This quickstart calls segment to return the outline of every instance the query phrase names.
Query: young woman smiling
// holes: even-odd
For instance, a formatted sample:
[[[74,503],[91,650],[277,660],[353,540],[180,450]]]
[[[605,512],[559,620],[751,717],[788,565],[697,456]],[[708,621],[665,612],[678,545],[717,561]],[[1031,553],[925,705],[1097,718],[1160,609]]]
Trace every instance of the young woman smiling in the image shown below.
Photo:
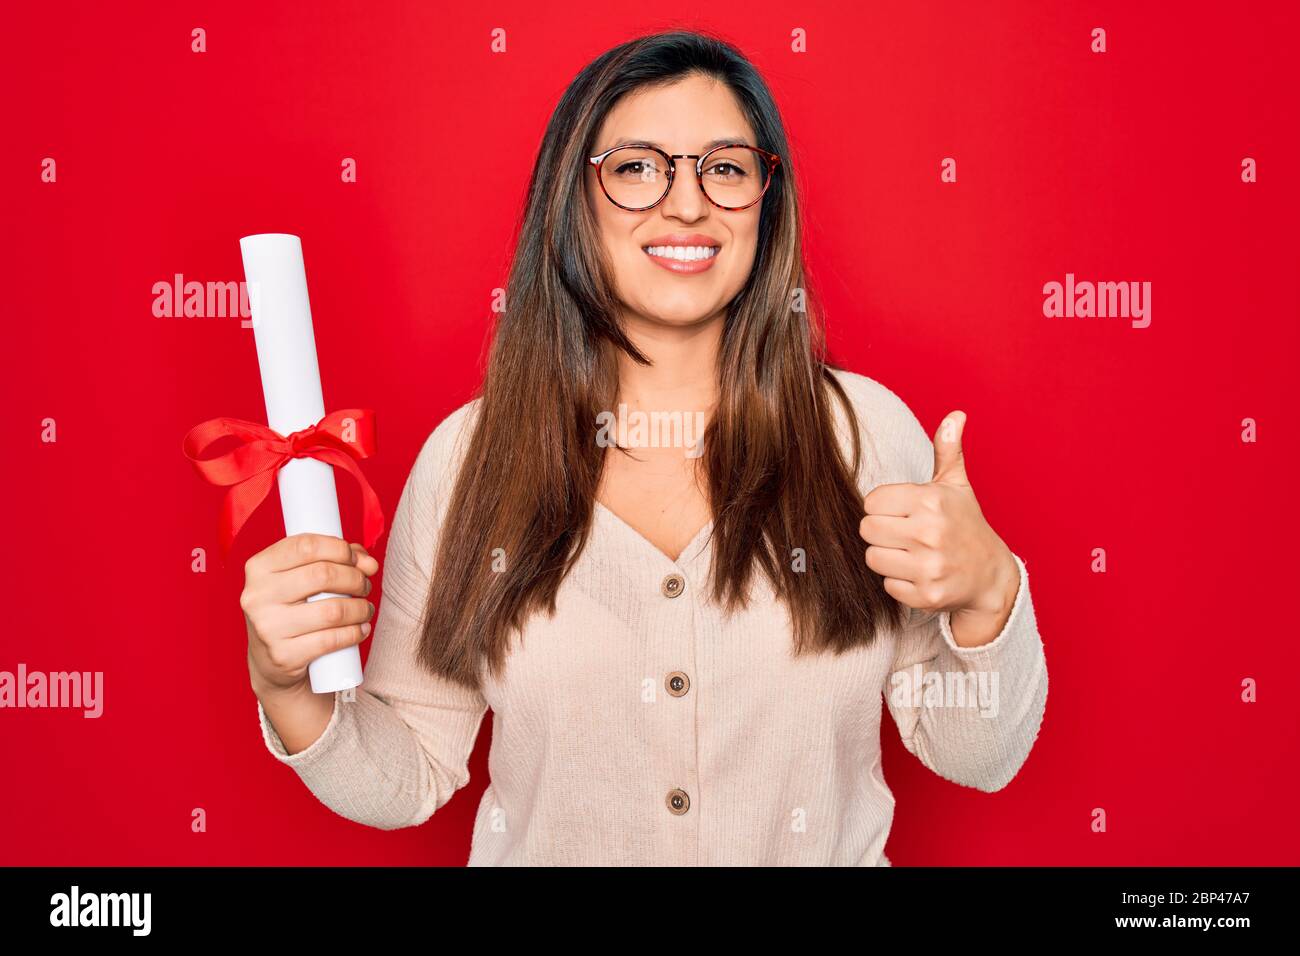
[[[679,31],[640,38],[604,53],[574,79],[554,111],[531,174],[526,213],[481,395],[446,418],[425,441],[403,490],[390,535],[378,627],[356,699],[311,694],[305,668],[319,654],[367,638],[374,607],[365,598],[379,564],[358,545],[321,535],[285,538],[249,560],[242,602],[248,620],[250,672],[266,746],[328,806],[348,819],[386,829],[422,824],[469,781],[468,762],[484,712],[494,711],[490,777],[475,819],[469,864],[753,864],[889,865],[884,852],[895,802],[880,769],[882,698],[910,751],[942,777],[989,792],[1005,786],[1029,755],[1044,712],[1048,678],[1024,565],[984,520],[963,467],[960,412],[947,417],[932,442],[903,401],[874,379],[831,368],[823,358],[818,310],[805,278],[794,172],[780,115],[764,80],[737,50],[709,36]],[[702,453],[655,441],[615,447],[596,439],[598,417],[620,407],[639,413],[706,414]],[[357,596],[304,602],[320,590]]]

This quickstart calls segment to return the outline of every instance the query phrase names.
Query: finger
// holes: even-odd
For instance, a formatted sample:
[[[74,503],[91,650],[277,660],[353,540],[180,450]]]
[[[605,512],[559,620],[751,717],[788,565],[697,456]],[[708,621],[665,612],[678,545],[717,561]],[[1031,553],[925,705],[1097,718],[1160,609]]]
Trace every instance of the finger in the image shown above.
[[[356,564],[365,574],[370,575],[376,574],[379,568],[379,563],[377,559],[370,555],[367,549],[359,543],[351,543],[352,549],[360,555],[356,560]]]
[[[372,633],[372,625],[369,621],[358,624],[354,624],[318,631],[303,635],[288,642],[283,652],[284,656],[282,666],[289,671],[304,667],[325,654],[361,643]]]
[[[968,484],[964,463],[964,456],[962,448],[962,434],[966,420],[966,414],[961,411],[955,411],[946,416],[937,428],[934,439],[934,457],[935,463],[932,481],[937,481],[955,484]]]
[[[309,533],[301,533],[281,539],[251,559],[249,564],[259,564],[259,570],[277,572],[318,561],[331,561],[342,564],[354,564],[353,551],[345,540],[337,536]]]
[[[293,604],[319,593],[364,596],[369,593],[370,578],[356,566],[325,561],[318,561],[272,575],[268,587],[270,601],[282,604]]]
[[[913,483],[897,483],[878,486],[865,496],[863,503],[865,513],[875,515],[886,515],[905,517],[918,510],[918,498],[920,489],[924,486]]]
[[[361,623],[372,619],[375,609],[374,605],[364,598],[350,597],[335,597],[280,607],[277,619],[280,624],[277,633],[290,638],[295,638],[317,631]]]
[[[866,564],[883,577],[893,577],[915,582],[919,577],[919,563],[915,557],[906,550],[872,545],[865,550]]]
[[[926,609],[927,603],[922,598],[917,588],[912,582],[892,577],[885,577],[883,585],[887,593],[906,606],[920,610]]]
[[[864,517],[860,523],[859,534],[869,544],[890,548],[912,549],[918,547],[921,543],[916,537],[914,527],[916,519],[872,514]]]

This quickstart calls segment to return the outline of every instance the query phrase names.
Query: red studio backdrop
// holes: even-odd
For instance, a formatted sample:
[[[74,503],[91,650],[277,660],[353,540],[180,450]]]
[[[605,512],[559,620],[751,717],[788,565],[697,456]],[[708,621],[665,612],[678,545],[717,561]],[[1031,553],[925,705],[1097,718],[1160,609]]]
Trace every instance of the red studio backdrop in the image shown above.
[[[887,853],[895,864],[1293,864],[1300,861],[1297,820],[1300,644],[1287,603],[1295,592],[1297,241],[1296,4],[968,3],[746,3],[732,14],[668,18],[630,6],[335,2],[16,5],[0,38],[3,90],[4,273],[9,302],[3,381],[8,620],[0,635],[0,669],[102,671],[103,715],[58,709],[0,709],[0,864],[464,864],[487,769],[492,717],[485,719],[466,787],[421,828],[382,832],[336,817],[264,749],[248,678],[240,595],[245,558],[284,534],[275,494],[246,526],[224,566],[216,548],[221,490],[200,481],[180,449],[187,429],[215,415],[266,421],[252,331],[237,318],[156,316],[156,283],[242,281],[239,236],[286,231],[302,237],[327,409],[373,407],[379,420],[379,454],[362,465],[390,517],[421,442],[478,384],[495,289],[502,287],[531,165],[550,111],[572,76],[599,52],[641,33],[681,26],[720,32],[755,60],[782,106],[806,210],[809,265],[826,298],[833,358],[897,391],[931,433],[949,409],[966,410],[966,466],[987,518],[1028,567],[1052,680],[1042,732],[1025,766],[1007,789],[990,795],[942,781],[906,752],[885,716],[884,771],[899,802]],[[1045,316],[1044,285],[1072,281],[1150,283],[1149,320]],[[357,484],[338,478],[346,536],[362,534]]]

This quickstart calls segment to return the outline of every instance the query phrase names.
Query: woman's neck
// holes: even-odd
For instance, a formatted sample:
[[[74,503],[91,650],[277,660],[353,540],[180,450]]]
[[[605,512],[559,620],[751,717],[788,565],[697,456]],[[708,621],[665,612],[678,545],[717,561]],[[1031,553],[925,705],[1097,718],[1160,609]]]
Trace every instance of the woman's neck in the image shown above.
[[[638,364],[621,351],[617,353],[619,368],[619,401],[633,410],[711,412],[716,404],[718,395],[718,363],[725,317],[725,311],[707,320],[687,326],[670,326],[632,318],[625,320],[624,329],[629,339],[653,363],[648,366]]]

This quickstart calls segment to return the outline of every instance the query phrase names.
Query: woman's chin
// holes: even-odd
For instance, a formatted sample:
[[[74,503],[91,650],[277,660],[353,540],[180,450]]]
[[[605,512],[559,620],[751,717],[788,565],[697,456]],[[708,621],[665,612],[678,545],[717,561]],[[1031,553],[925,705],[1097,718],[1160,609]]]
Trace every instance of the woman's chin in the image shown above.
[[[698,325],[719,314],[717,306],[704,306],[697,304],[683,304],[679,306],[666,308],[659,302],[654,308],[647,308],[639,311],[646,321],[658,325],[683,328]]]

